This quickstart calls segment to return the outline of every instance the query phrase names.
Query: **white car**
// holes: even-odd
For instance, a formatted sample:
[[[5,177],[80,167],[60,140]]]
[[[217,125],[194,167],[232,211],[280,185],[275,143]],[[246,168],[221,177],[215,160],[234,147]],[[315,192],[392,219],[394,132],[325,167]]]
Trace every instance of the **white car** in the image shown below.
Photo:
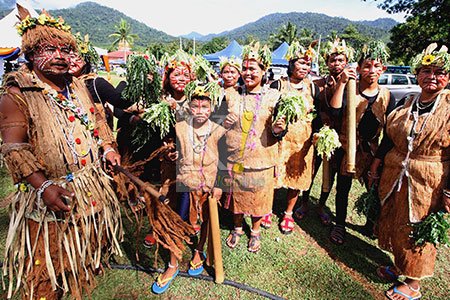
[[[397,101],[409,96],[420,94],[421,90],[414,75],[410,74],[387,73],[383,73],[380,77],[378,81],[379,85],[388,88],[391,92]]]

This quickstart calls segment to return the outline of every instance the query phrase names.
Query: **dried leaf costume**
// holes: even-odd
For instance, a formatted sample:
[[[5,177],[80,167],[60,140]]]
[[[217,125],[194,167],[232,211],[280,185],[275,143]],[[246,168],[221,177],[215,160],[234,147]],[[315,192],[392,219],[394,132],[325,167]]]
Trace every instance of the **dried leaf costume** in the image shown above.
[[[279,81],[280,85],[279,90],[282,94],[278,107],[279,109],[284,97],[295,97],[298,104],[295,119],[288,123],[287,133],[279,143],[278,150],[279,156],[277,167],[276,188],[288,188],[303,191],[309,188],[312,180],[313,170],[314,147],[312,147],[311,137],[312,133],[312,112],[314,109],[314,100],[312,96],[312,85],[309,79],[304,78],[299,85],[294,85],[286,78]],[[315,51],[310,46],[307,50],[295,41],[289,48],[285,58],[289,61],[296,60],[300,58],[308,58],[312,60]]]
[[[3,279],[7,278],[9,282],[8,297],[23,287],[23,296],[28,298],[53,299],[61,296],[56,290],[70,293],[76,298],[81,299],[84,292],[88,292],[95,287],[94,273],[96,269],[101,268],[101,260],[104,254],[110,255],[121,254],[119,243],[122,237],[122,229],[119,205],[109,179],[102,170],[99,161],[99,146],[114,143],[113,136],[100,111],[95,109],[82,82],[75,79],[67,81],[68,98],[64,98],[37,77],[26,65],[17,72],[11,73],[5,78],[4,93],[3,97],[11,97],[26,117],[27,122],[21,125],[27,129],[28,143],[4,143],[1,149],[14,181],[20,186],[12,201],[10,209],[10,222],[5,248],[3,267]],[[75,48],[75,42],[63,20],[56,20],[44,13],[37,18],[24,17],[19,26],[19,32],[23,33],[23,52],[28,53],[38,43],[45,41],[58,41]],[[47,210],[36,190],[25,182],[25,178],[37,171],[41,171],[56,184],[74,192],[75,195],[71,204],[71,211],[63,215],[53,213]],[[12,87],[18,88],[20,93],[11,92]],[[3,123],[6,127],[16,125],[9,123]]]
[[[429,112],[419,113],[419,96],[408,100],[389,115],[387,122],[387,134],[393,143],[393,147],[384,158],[384,166],[379,187],[379,194],[382,205],[381,215],[379,221],[379,245],[394,254],[396,266],[406,277],[419,280],[433,275],[436,257],[436,249],[433,244],[427,243],[422,247],[417,246],[411,236],[412,228],[411,223],[416,223],[422,221],[431,213],[436,212],[442,209],[443,190],[448,188],[450,172],[450,91],[444,88],[430,107]],[[434,48],[430,47],[416,57],[414,67],[416,71],[421,67],[431,64],[444,68],[446,72],[450,72],[450,56],[444,47],[439,51],[434,51],[436,44]],[[434,57],[431,62],[427,61],[430,56]]]

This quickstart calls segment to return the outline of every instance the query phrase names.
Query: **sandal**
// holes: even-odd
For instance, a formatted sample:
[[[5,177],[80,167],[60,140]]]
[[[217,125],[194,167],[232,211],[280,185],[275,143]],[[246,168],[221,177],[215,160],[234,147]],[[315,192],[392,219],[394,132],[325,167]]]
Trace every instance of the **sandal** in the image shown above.
[[[407,285],[410,291],[411,291],[415,294],[411,295],[409,295],[397,289],[399,285],[395,285],[392,289],[392,291],[390,294],[389,292],[391,289],[385,291],[385,295],[388,299],[393,300],[395,299],[393,298],[392,298],[395,294],[403,297],[408,300],[417,300],[421,299],[422,296],[420,292],[420,287],[416,288],[418,289],[412,287],[408,284],[404,282],[399,283],[402,285]]]
[[[379,266],[376,270],[378,277],[388,282],[395,282],[398,280],[399,276],[398,272],[394,266]]]
[[[192,259],[190,262],[190,265],[188,270],[188,274],[191,276],[196,276],[200,275],[203,271],[204,269],[203,264],[206,258],[205,254],[203,252],[196,249],[194,251],[198,253],[200,253],[198,254],[204,258],[197,263],[194,263]]]
[[[178,266],[174,266],[169,263],[168,266],[168,268],[177,268],[175,274],[170,277],[163,279],[162,278],[163,273],[159,275],[153,284],[151,290],[152,288],[152,292],[156,294],[161,294],[165,292],[169,287],[172,281],[178,274],[179,273]]]
[[[294,226],[294,220],[292,217],[293,212],[285,212],[284,215],[282,222],[280,224],[280,231],[284,234],[289,234],[293,232]]]
[[[294,214],[294,218],[298,220],[301,220],[307,215],[308,211],[309,210],[303,210],[302,206],[301,208],[300,206],[299,208],[295,210]]]
[[[318,212],[318,216],[321,223],[325,226],[329,226],[331,223],[331,218],[328,213],[323,212],[323,213]]]
[[[251,233],[250,238],[248,244],[248,251],[252,253],[257,253],[261,248],[261,237],[260,230],[256,231],[255,231],[251,229]]]
[[[233,230],[232,230],[226,240],[226,242],[227,246],[231,249],[234,249],[237,245],[240,239],[240,237],[245,233],[242,231],[242,227],[237,227]]]
[[[269,229],[271,227],[272,223],[272,212],[271,212],[268,214],[264,215],[261,222],[261,226],[266,229]]]
[[[341,245],[344,244],[345,240],[344,238],[346,231],[345,226],[341,225],[335,225],[332,229],[330,235],[330,240],[337,245]]]

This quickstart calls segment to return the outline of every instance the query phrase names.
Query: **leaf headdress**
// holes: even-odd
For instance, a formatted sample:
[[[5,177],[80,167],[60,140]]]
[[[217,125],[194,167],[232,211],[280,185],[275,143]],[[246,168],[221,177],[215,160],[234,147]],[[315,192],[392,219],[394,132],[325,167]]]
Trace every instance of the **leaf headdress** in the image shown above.
[[[195,97],[206,97],[210,99],[212,108],[221,106],[220,105],[222,93],[221,88],[216,82],[212,81],[205,84],[200,81],[196,80],[188,83],[185,88],[184,92],[189,102]]]
[[[242,59],[244,60],[248,60],[252,59],[255,60],[262,65],[263,65],[265,70],[266,70],[270,67],[272,60],[272,55],[270,49],[265,45],[261,47],[259,42],[256,42],[256,43],[244,46],[242,53]]]
[[[285,59],[289,61],[294,60],[301,58],[305,58],[309,61],[312,61],[316,55],[316,51],[312,48],[316,45],[316,42],[311,43],[308,47],[308,48],[303,47],[298,41],[295,41],[289,46],[287,51],[285,55]]]
[[[333,54],[344,54],[347,58],[348,61],[352,61],[354,57],[354,50],[351,46],[347,45],[344,39],[340,40],[339,37],[332,42],[328,42],[327,44],[326,59]]]
[[[388,61],[389,55],[387,51],[385,43],[379,40],[375,41],[372,41],[368,44],[364,45],[362,51],[362,59],[370,59],[379,60],[384,63]]]
[[[242,67],[242,59],[238,57],[233,56],[229,57],[219,57],[219,67],[221,72],[225,66],[229,65],[234,67],[238,70],[241,71]]]
[[[432,43],[420,54],[417,55],[412,61],[411,66],[412,72],[416,74],[421,67],[431,65],[437,66],[443,68],[446,72],[450,72],[450,54],[447,52],[448,48],[444,45],[437,51],[435,51],[438,47],[437,43]]]

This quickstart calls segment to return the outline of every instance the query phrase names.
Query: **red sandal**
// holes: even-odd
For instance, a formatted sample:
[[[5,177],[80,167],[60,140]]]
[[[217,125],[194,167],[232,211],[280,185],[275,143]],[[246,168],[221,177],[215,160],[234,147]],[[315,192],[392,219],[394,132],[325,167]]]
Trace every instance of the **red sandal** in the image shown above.
[[[284,234],[288,234],[292,233],[295,225],[294,224],[295,221],[294,220],[292,217],[293,212],[284,212],[284,216],[282,221],[280,224],[280,231]]]
[[[266,229],[269,229],[271,227],[272,223],[272,212],[271,212],[268,214],[264,215],[261,222],[261,226]]]

